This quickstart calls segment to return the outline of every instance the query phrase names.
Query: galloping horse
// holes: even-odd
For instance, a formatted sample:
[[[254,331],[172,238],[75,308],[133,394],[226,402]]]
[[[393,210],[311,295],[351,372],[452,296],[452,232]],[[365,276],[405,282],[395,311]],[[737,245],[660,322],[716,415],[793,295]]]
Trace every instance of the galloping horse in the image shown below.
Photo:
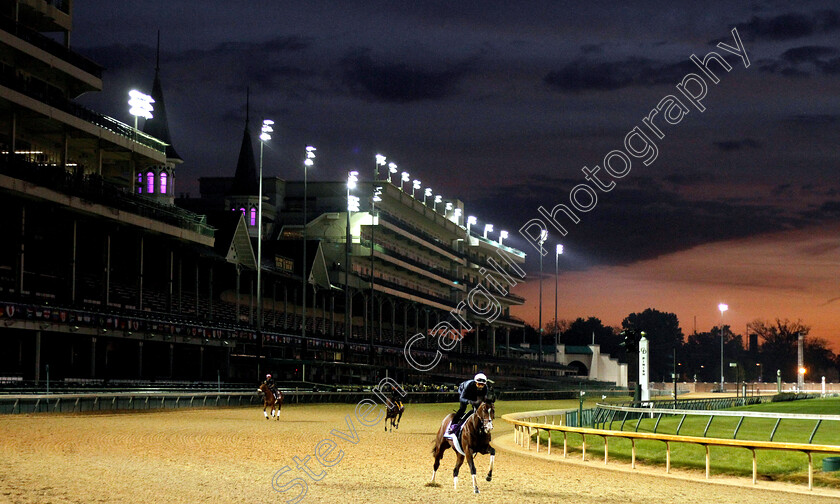
[[[454,415],[451,413],[445,417],[438,431],[432,452],[435,457],[432,478],[433,483],[443,455],[446,449],[451,447],[456,453],[457,458],[453,473],[455,489],[457,487],[459,470],[465,458],[469,465],[474,489],[474,493],[480,493],[476,484],[476,470],[474,460],[475,453],[490,454],[489,470],[485,480],[491,481],[495,453],[495,449],[490,445],[493,422],[495,415],[494,404],[492,400],[486,399],[465,421],[458,436],[463,455],[456,449],[451,438],[445,436]]]
[[[277,413],[276,418],[279,421],[279,414],[283,401],[283,393],[278,388],[277,397],[264,382],[257,391],[260,396],[262,397],[264,405],[264,415],[266,419],[270,419],[266,410],[267,407],[271,412],[271,417],[275,417],[275,409]]]
[[[403,413],[404,413],[405,407],[402,402],[398,401],[392,402],[390,407],[387,407],[385,427],[385,431],[388,431],[388,421],[390,418],[390,423],[391,429],[396,428],[398,429],[401,418]]]

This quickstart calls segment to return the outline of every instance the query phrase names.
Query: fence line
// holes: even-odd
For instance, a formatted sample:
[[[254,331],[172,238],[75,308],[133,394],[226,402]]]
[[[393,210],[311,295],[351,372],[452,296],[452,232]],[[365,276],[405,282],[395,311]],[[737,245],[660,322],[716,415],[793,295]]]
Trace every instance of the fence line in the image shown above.
[[[727,439],[615,430],[610,430],[587,427],[572,427],[564,424],[569,413],[577,413],[577,410],[567,409],[563,410],[546,410],[506,414],[501,418],[514,425],[514,443],[528,450],[531,449],[531,438],[536,436],[536,452],[540,450],[540,430],[548,431],[547,451],[551,453],[552,441],[551,432],[560,432],[563,436],[563,458],[568,457],[568,433],[579,434],[582,438],[582,459],[586,461],[586,435],[604,438],[604,464],[609,464],[609,438],[627,438],[631,444],[631,467],[635,469],[636,463],[636,440],[655,440],[665,443],[666,459],[666,473],[670,473],[671,461],[671,443],[680,443],[695,444],[705,447],[705,479],[710,479],[711,456],[709,446],[735,447],[749,449],[752,454],[752,483],[757,485],[757,469],[756,449],[804,452],[808,458],[808,489],[813,490],[813,454],[840,454],[840,446]],[[561,424],[556,423],[559,416]],[[551,424],[547,423],[551,416]]]

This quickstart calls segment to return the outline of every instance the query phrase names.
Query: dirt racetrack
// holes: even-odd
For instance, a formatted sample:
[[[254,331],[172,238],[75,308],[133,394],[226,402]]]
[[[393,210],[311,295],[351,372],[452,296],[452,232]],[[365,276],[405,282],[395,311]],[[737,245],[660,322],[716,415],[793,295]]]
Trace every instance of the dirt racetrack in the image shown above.
[[[431,476],[431,442],[440,420],[453,405],[408,405],[399,430],[385,434],[381,423],[373,427],[356,426],[356,444],[330,433],[334,428],[351,435],[345,420],[355,405],[286,405],[279,421],[264,421],[261,408],[203,409],[116,413],[16,415],[0,416],[0,502],[33,503],[105,502],[110,503],[241,502],[245,503],[292,502],[301,487],[292,485],[286,494],[272,490],[272,476],[287,464],[292,470],[276,479],[281,486],[298,476],[308,481],[307,495],[299,502],[320,503],[556,503],[650,503],[745,504],[775,502],[820,504],[837,501],[838,490],[820,490],[812,494],[800,485],[773,488],[797,488],[800,493],[777,493],[764,481],[755,489],[747,479],[714,477],[729,484],[709,484],[696,472],[690,480],[665,477],[662,469],[632,471],[622,462],[609,463],[620,470],[607,469],[595,462],[582,464],[552,461],[502,449],[513,428],[500,418],[502,413],[549,408],[548,402],[497,403],[496,443],[497,451],[493,482],[484,481],[489,457],[477,457],[480,495],[472,494],[468,466],[463,466],[457,491],[452,488],[453,453],[448,450],[438,473],[439,488],[426,486]],[[338,447],[324,459],[335,459],[340,448],[343,457],[331,467],[323,467],[314,459],[315,446],[323,439],[332,439]],[[293,457],[311,456],[308,465],[321,480],[316,483],[295,468]]]

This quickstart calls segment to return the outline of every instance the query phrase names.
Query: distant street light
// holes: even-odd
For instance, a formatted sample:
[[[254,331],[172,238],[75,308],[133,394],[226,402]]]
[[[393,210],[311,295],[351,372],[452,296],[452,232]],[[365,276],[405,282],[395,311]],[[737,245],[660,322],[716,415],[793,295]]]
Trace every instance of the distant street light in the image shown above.
[[[543,282],[543,261],[542,246],[548,238],[548,232],[546,229],[542,229],[540,233],[540,238],[539,242],[540,248],[540,270],[539,293],[539,319],[538,342],[538,361],[542,363],[542,335],[543,331],[542,320],[542,304]]]
[[[563,245],[558,243],[556,247],[555,264],[555,311],[554,315],[555,333],[555,346],[559,338],[558,311],[558,295],[559,273],[559,258],[563,253]]]
[[[718,308],[721,314],[720,321],[720,331],[721,345],[720,356],[721,366],[720,364],[721,376],[720,380],[721,388],[721,392],[723,392],[724,386],[724,338],[723,317],[723,313],[728,310],[728,305],[723,303],[718,304]]]

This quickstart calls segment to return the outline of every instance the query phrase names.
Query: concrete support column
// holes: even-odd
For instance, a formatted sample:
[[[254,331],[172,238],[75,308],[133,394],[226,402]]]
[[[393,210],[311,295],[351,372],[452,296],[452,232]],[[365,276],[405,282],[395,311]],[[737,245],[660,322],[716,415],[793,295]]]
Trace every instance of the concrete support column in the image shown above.
[[[97,338],[95,337],[91,337],[90,358],[90,378],[96,378],[96,348]]]
[[[213,306],[214,308],[213,287],[213,263],[211,262],[208,273],[209,280],[208,285],[208,318],[212,321],[214,314]]]
[[[335,295],[331,292],[330,299],[330,336],[333,337],[335,336]]]
[[[144,343],[142,340],[138,342],[138,372],[137,374],[139,379],[142,379],[143,373],[143,351]]]
[[[205,347],[203,344],[200,348],[199,363],[199,379],[203,381],[204,375],[204,355]]]
[[[70,267],[70,297],[71,305],[75,305],[76,299],[76,268],[77,246],[78,243],[77,238],[78,229],[77,231],[78,223],[74,218],[72,229],[72,247]]]
[[[510,357],[510,328],[506,326],[505,331],[505,339],[506,353],[506,357]]]
[[[110,233],[106,233],[105,240],[104,275],[104,294],[103,299],[104,303],[104,307],[108,307],[110,302],[110,284],[111,262],[111,237]]]
[[[173,311],[174,296],[174,251],[170,249],[169,258],[169,269],[168,292],[168,311],[171,312]]]
[[[137,301],[139,310],[143,311],[143,300],[144,278],[144,249],[145,243],[144,236],[141,230],[141,234],[139,240],[139,247],[138,281],[137,279],[138,287],[138,299]]]
[[[241,267],[237,264],[235,268],[235,303],[236,307],[235,312],[236,322],[238,325],[240,318],[240,300],[241,278]]]
[[[24,292],[25,252],[25,236],[26,214],[26,207],[21,205],[20,235],[19,236],[18,269],[18,293],[21,294]]]
[[[169,346],[169,376],[170,380],[173,377],[174,373],[174,343],[170,343]]]
[[[489,331],[489,340],[490,350],[489,354],[496,357],[496,326],[491,324]]]

